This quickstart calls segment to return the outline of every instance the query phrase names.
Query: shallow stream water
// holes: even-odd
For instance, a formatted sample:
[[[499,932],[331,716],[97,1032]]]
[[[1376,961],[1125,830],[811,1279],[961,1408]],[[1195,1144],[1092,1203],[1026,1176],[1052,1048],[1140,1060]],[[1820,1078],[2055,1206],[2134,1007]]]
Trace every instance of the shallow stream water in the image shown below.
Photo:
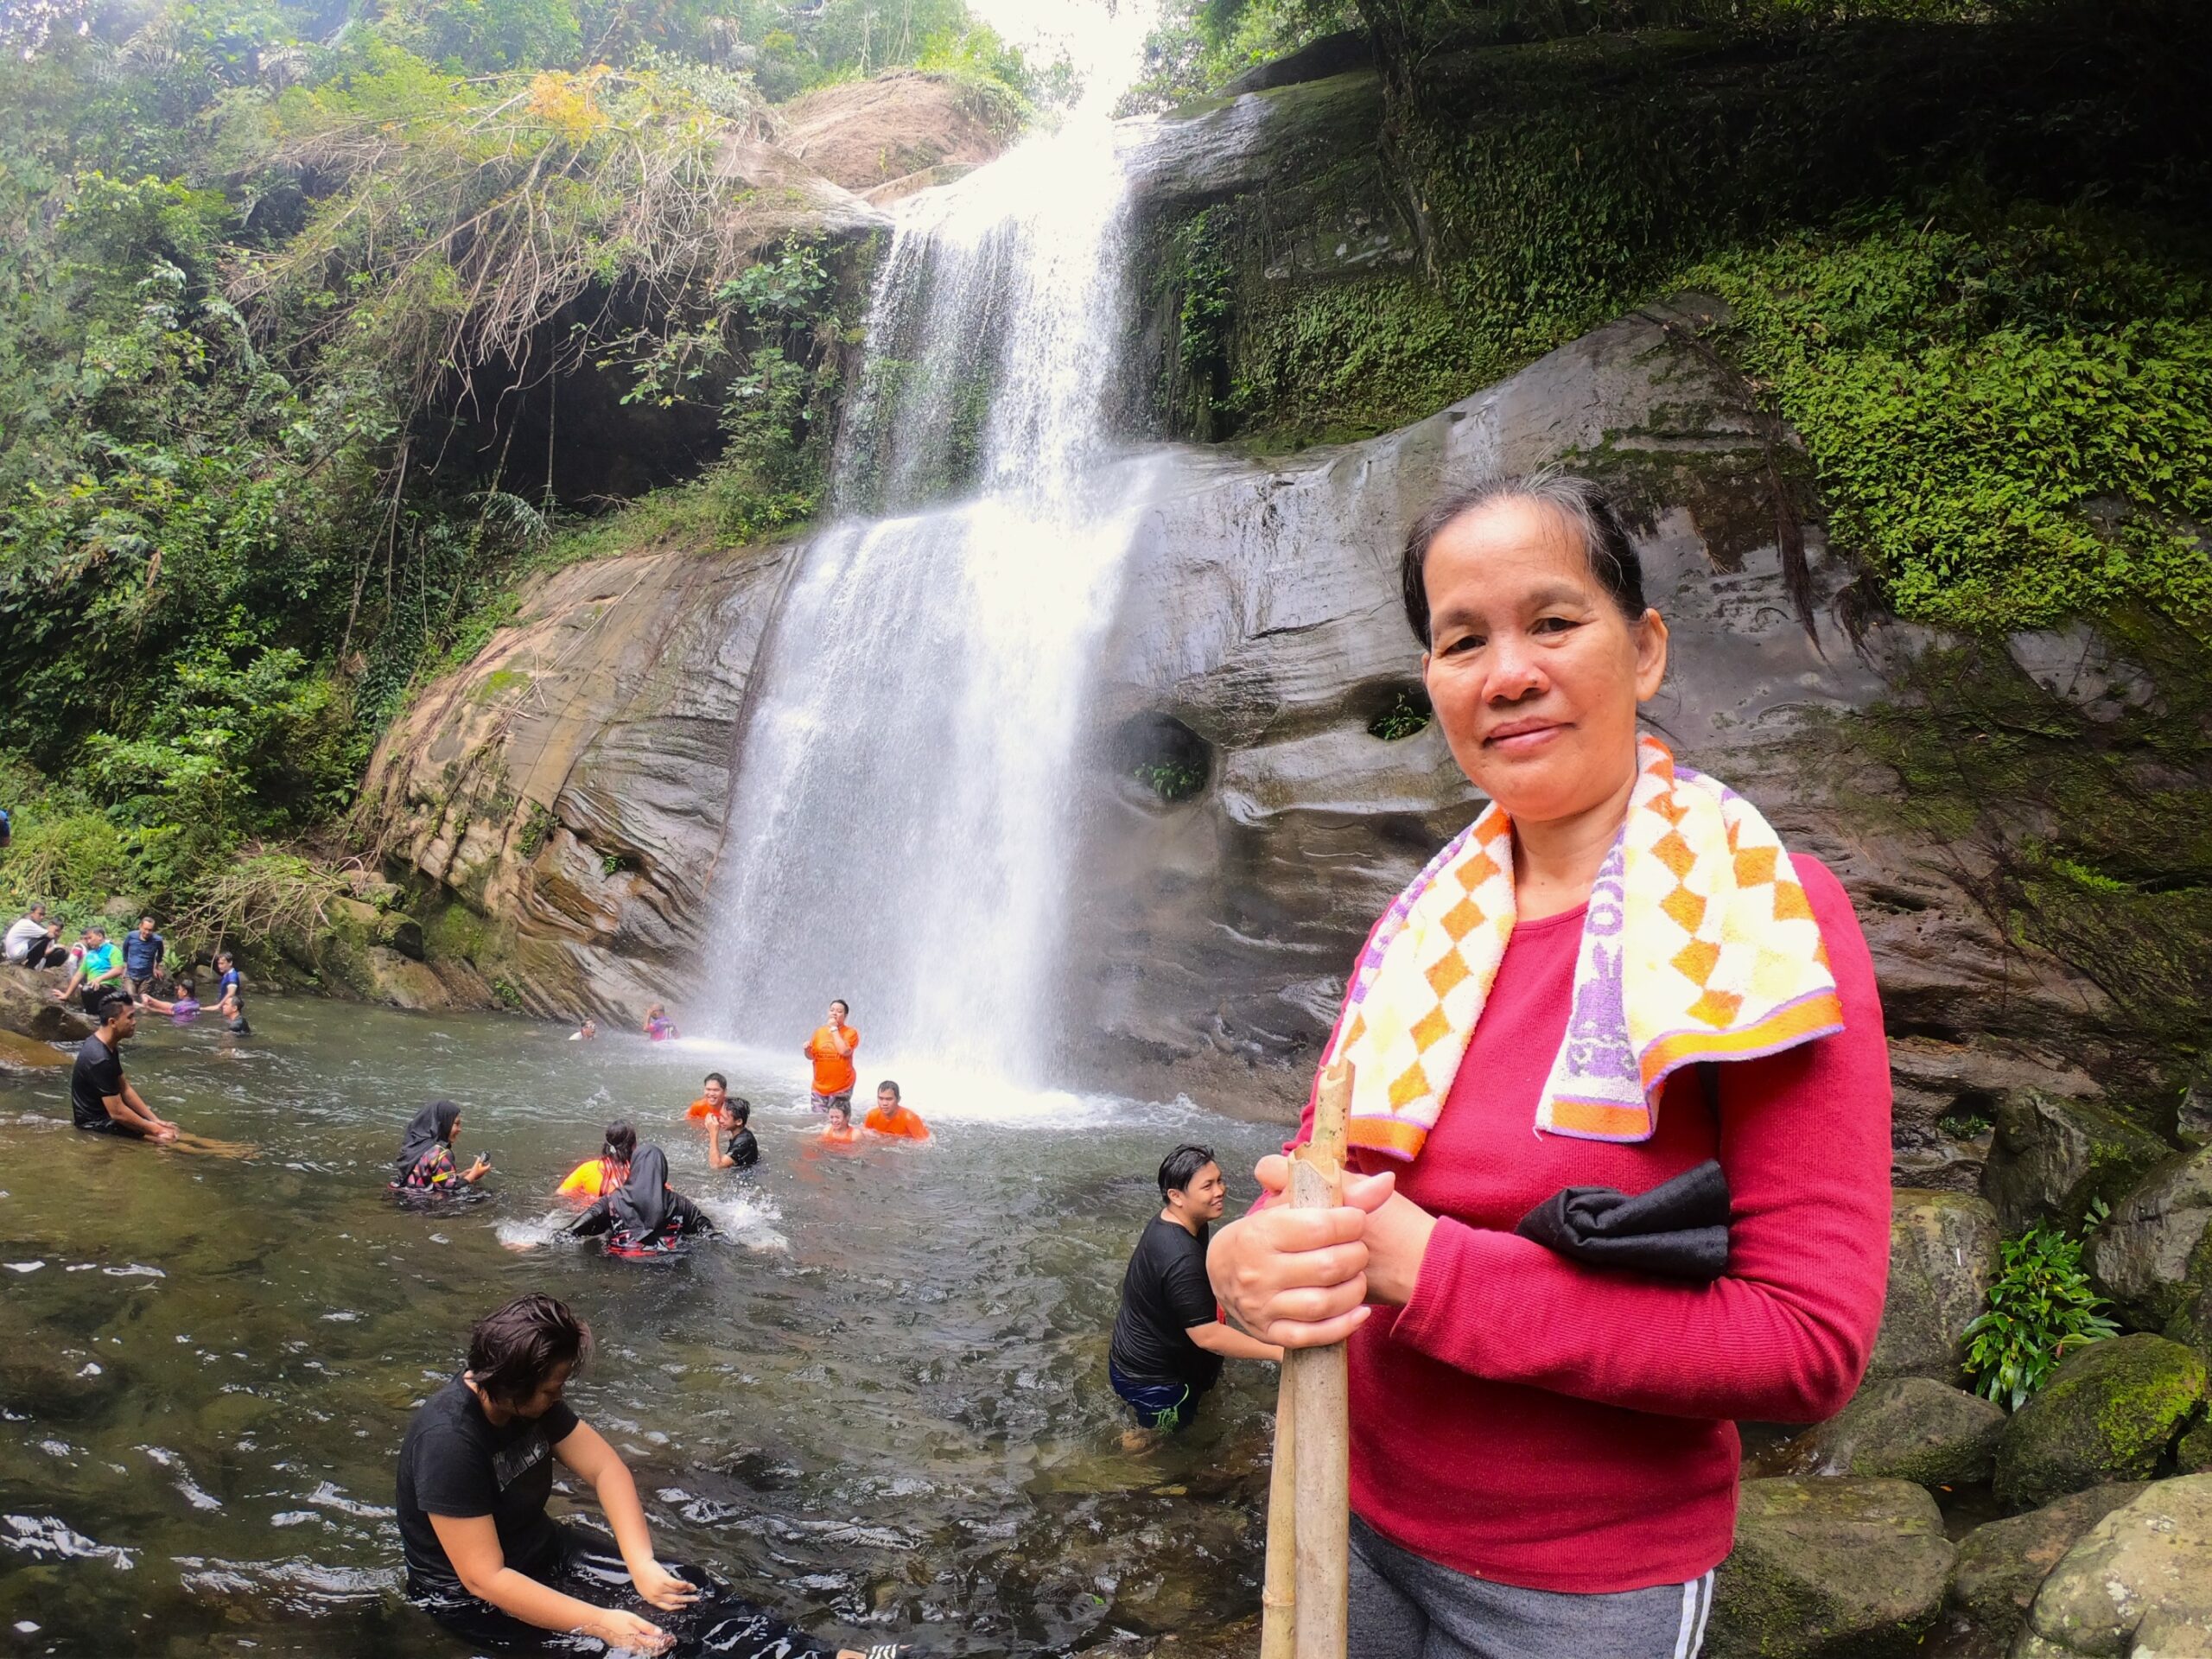
[[[67,1128],[66,1070],[0,1077],[0,1646],[35,1654],[456,1655],[466,1652],[400,1598],[392,1460],[412,1407],[458,1368],[471,1320],[525,1289],[562,1296],[594,1327],[599,1351],[568,1396],[632,1461],[663,1558],[708,1564],[796,1623],[857,1646],[903,1635],[938,1654],[1022,1655],[1142,1649],[1161,1633],[1197,1639],[1255,1608],[1272,1367],[1233,1363],[1194,1430],[1156,1453],[1123,1453],[1104,1351],[1128,1248],[1157,1205],[1151,1171],[1179,1140],[1214,1145],[1231,1178],[1232,1213],[1251,1197],[1250,1165],[1281,1134],[1180,1106],[976,1090],[925,1075],[901,1077],[937,1140],[832,1153],[812,1141],[797,1032],[786,1058],[613,1033],[573,1044],[563,1031],[498,1016],[419,1016],[310,1000],[260,998],[250,1039],[149,1020],[124,1056],[141,1092],[188,1129],[257,1147],[241,1162],[111,1142]],[[704,1204],[730,1235],[677,1261],[630,1263],[545,1237],[553,1185],[620,1116],[669,1151],[674,1184]],[[440,1095],[463,1105],[459,1154],[490,1154],[489,1200],[424,1215],[399,1208],[384,1189],[401,1125],[423,1100]],[[712,1172],[683,1109],[709,1068],[753,1100],[763,1165],[748,1176]],[[899,1065],[863,1048],[863,1085]]]

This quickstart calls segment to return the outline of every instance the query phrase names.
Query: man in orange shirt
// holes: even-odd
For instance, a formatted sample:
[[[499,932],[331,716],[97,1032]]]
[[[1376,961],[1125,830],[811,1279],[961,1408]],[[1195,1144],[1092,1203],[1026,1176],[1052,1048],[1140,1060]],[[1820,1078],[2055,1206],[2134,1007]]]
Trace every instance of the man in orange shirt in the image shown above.
[[[728,1091],[727,1079],[720,1072],[710,1072],[704,1077],[702,1096],[690,1103],[687,1110],[687,1118],[694,1122],[710,1122],[721,1115]]]
[[[852,1061],[861,1034],[847,1023],[849,1006],[841,999],[830,1004],[828,1023],[817,1028],[802,1052],[812,1062],[811,1106],[816,1112],[828,1111],[833,1103],[842,1100],[849,1117],[850,1098],[856,1085],[856,1073]]]
[[[930,1133],[918,1115],[904,1106],[899,1084],[887,1078],[878,1084],[875,1106],[866,1115],[862,1127],[874,1133],[917,1141],[930,1140]]]

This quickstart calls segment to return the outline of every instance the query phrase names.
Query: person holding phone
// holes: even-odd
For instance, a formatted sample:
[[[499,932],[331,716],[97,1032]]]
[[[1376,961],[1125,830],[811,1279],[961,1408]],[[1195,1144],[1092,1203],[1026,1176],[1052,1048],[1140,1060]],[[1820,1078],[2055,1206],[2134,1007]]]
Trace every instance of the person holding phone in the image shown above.
[[[395,1191],[447,1194],[479,1183],[492,1168],[489,1160],[480,1154],[467,1170],[457,1169],[452,1149],[459,1131],[461,1108],[448,1100],[429,1102],[416,1114],[404,1132],[401,1149],[394,1163],[396,1178],[391,1185]]]

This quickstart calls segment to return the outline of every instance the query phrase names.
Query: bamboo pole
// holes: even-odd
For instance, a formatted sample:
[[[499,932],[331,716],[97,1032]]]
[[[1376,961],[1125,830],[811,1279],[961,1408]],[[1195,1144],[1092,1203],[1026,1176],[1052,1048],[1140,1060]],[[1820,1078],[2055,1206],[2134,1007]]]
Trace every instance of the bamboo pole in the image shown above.
[[[1263,1585],[1261,1659],[1294,1659],[1295,1558],[1295,1457],[1294,1370],[1287,1361],[1280,1369]]]
[[[1279,1391],[1276,1452],[1270,1488],[1270,1520],[1262,1611],[1262,1659],[1344,1659],[1348,1638],[1349,1516],[1349,1416],[1346,1354],[1339,1343],[1325,1348],[1294,1350],[1287,1355]],[[1339,1202],[1353,1071],[1342,1061],[1326,1071],[1320,1080],[1312,1135],[1293,1159],[1288,1203],[1296,1207],[1333,1207]]]

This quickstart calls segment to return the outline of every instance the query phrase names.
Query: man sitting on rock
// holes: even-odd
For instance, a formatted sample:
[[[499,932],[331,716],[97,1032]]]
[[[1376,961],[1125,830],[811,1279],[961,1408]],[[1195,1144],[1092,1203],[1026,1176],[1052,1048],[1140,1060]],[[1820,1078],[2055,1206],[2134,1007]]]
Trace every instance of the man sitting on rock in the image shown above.
[[[67,962],[70,952],[59,943],[60,924],[48,921],[44,903],[33,903],[24,916],[10,925],[5,937],[4,951],[6,962],[36,970],[60,967]]]

